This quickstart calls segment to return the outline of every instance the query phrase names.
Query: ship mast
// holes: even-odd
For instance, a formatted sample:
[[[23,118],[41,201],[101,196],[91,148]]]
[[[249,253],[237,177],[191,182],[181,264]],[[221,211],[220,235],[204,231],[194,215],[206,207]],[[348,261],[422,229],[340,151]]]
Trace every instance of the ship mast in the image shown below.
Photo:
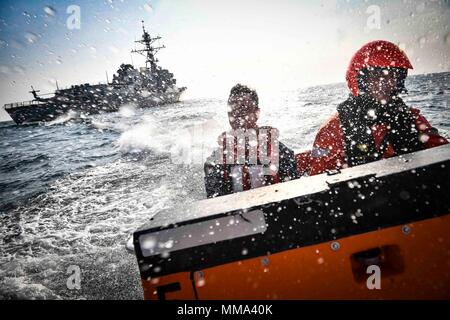
[[[159,50],[165,48],[165,46],[153,47],[154,42],[161,39],[161,37],[157,37],[153,38],[150,35],[146,30],[144,25],[144,21],[142,21],[143,36],[141,40],[135,41],[137,43],[144,45],[143,49],[132,50],[132,53],[138,53],[142,55],[146,58],[146,69],[150,68],[152,74],[156,72],[156,64],[159,60],[154,56]]]

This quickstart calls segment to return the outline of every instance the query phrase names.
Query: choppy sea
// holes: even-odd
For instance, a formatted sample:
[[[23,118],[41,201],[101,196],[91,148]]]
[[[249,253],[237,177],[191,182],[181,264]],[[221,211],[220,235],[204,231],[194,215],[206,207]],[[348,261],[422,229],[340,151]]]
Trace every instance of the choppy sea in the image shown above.
[[[48,124],[16,126],[12,123],[0,123],[0,299],[142,299],[142,293],[137,265],[134,256],[126,251],[125,244],[129,235],[161,210],[176,204],[205,198],[202,161],[209,155],[219,134],[227,128],[226,91],[222,99],[190,99],[176,104],[140,110],[130,105],[123,106],[119,112],[85,117],[69,114]],[[261,125],[270,125],[278,128],[283,142],[297,152],[311,147],[316,131],[348,94],[345,84],[332,84],[278,93],[260,93]],[[446,137],[450,139],[450,73],[410,76],[407,81],[409,93],[403,97],[407,104],[418,107],[431,123]],[[81,272],[80,289],[69,288],[67,281],[70,274],[69,266],[76,266]]]

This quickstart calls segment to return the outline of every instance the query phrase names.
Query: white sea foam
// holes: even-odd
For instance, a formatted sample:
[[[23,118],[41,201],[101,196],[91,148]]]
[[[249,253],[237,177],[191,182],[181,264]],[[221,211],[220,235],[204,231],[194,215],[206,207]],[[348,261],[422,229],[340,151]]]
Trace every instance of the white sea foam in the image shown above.
[[[73,110],[69,110],[68,112],[60,116],[53,120],[46,123],[46,126],[50,126],[64,123],[72,119],[74,119],[78,117],[79,115],[79,113]]]

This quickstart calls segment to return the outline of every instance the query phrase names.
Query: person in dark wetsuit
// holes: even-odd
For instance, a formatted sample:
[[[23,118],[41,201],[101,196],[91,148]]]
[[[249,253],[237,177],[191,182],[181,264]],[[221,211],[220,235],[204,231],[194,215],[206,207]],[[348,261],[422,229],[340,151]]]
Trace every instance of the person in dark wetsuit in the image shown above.
[[[297,178],[296,164],[294,152],[278,140],[278,129],[267,126],[261,127],[257,125],[260,112],[258,95],[255,90],[237,83],[231,90],[228,102],[229,109],[228,116],[232,130],[222,133],[218,140],[218,147],[207,160],[204,166],[205,176],[205,187],[208,198],[215,197],[269,185]]]

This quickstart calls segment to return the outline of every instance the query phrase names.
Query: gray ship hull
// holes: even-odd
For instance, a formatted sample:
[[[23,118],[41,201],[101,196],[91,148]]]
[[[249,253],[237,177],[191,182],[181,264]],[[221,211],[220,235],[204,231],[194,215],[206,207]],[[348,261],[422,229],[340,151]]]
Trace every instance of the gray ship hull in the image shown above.
[[[51,122],[62,116],[69,114],[70,112],[74,112],[78,114],[91,115],[102,113],[118,111],[122,105],[129,103],[134,103],[140,108],[146,108],[179,102],[181,95],[184,91],[184,87],[175,91],[151,95],[145,98],[133,99],[132,98],[120,100],[116,99],[106,102],[98,103],[78,104],[46,102],[42,103],[35,102],[28,105],[24,104],[17,106],[5,106],[5,109],[16,124],[23,124],[45,122]]]

